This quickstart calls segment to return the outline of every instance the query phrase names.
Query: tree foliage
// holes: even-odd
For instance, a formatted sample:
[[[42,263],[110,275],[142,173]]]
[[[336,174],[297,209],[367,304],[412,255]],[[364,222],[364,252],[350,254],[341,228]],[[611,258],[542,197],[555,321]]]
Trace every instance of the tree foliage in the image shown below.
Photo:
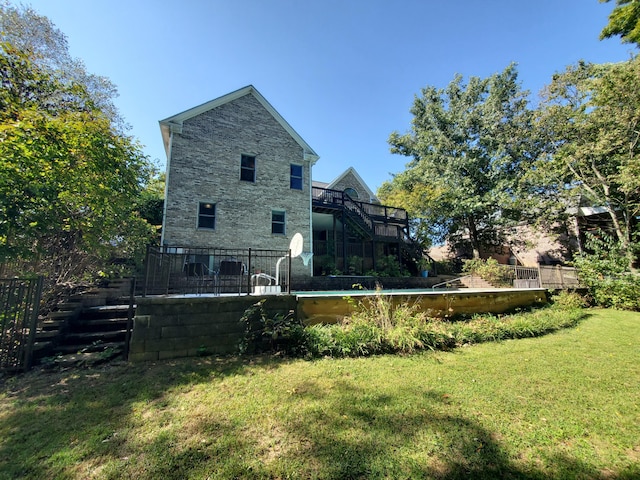
[[[571,211],[568,207],[576,207],[582,204],[605,208],[611,223],[611,232],[624,250],[628,263],[632,264],[635,235],[637,231],[637,218],[640,213],[640,142],[640,58],[635,58],[630,61],[616,64],[596,65],[581,62],[554,76],[553,80],[547,88],[539,110],[538,129],[545,136],[547,148],[527,177],[530,197],[539,207],[531,211],[548,223]]]
[[[484,79],[472,76],[466,85],[459,75],[444,89],[429,87],[423,89],[420,96],[416,96],[411,112],[413,116],[411,132],[402,135],[396,132],[392,133],[389,140],[392,152],[412,157],[405,171],[396,175],[380,188],[379,195],[384,201],[405,207],[413,217],[419,219],[421,232],[436,242],[448,241],[452,245],[467,243],[476,257],[497,243],[504,230],[497,228],[516,218],[514,196],[519,177],[536,155],[537,146],[531,135],[532,112],[528,109],[526,93],[519,88],[516,65],[510,65],[503,71]]]
[[[81,84],[63,82],[31,60],[34,55],[6,42],[0,45],[0,159],[0,263],[6,271],[12,265],[14,270],[6,273],[21,273],[23,269],[49,275],[55,283],[78,279],[105,268],[105,260],[115,256],[132,257],[144,244],[149,233],[148,224],[138,216],[133,207],[147,172],[147,160],[134,140],[117,132],[110,116],[97,107],[92,97]]]
[[[49,92],[48,99],[54,103],[65,103],[74,87],[78,85],[82,86],[82,94],[76,100],[90,101],[93,107],[98,109],[111,120],[113,127],[120,133],[125,131],[126,127],[113,102],[117,95],[117,90],[114,84],[105,77],[88,73],[82,61],[69,55],[67,38],[47,17],[40,15],[30,7],[15,7],[0,2],[0,41],[10,45],[17,50],[27,54],[31,63],[50,78],[59,86],[66,87],[58,92],[66,98],[56,99],[56,91]]]
[[[616,6],[611,13],[609,17],[609,23],[605,26],[600,35],[600,39],[609,38],[613,36],[619,35],[624,43],[635,43],[638,47],[640,44],[640,0],[616,0]],[[601,3],[607,3],[611,0],[600,0]]]

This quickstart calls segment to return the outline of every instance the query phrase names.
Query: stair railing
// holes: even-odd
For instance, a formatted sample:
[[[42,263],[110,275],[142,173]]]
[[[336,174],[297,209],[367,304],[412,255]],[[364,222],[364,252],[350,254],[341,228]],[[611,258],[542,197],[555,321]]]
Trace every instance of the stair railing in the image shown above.
[[[432,289],[436,289],[440,287],[444,286],[457,282],[461,281],[463,279],[472,277],[472,275],[466,275],[461,277],[460,277],[436,284],[431,287]]]

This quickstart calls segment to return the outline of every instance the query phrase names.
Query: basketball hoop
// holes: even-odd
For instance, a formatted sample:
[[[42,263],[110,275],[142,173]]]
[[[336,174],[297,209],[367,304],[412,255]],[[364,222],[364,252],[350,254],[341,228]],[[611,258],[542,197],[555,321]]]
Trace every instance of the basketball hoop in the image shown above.
[[[304,266],[307,266],[309,262],[313,256],[313,252],[301,252],[300,256],[303,262]]]

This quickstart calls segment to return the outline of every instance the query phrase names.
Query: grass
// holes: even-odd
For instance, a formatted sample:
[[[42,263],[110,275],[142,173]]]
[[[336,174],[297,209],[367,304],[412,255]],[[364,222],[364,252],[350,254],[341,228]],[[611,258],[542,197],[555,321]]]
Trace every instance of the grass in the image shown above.
[[[99,369],[50,373],[36,371],[6,381],[0,390],[0,478],[194,479],[217,478],[575,478],[640,478],[640,314],[596,309],[579,326],[542,337],[480,344],[445,352],[308,361],[254,357],[250,359],[189,359],[138,365],[118,364]]]

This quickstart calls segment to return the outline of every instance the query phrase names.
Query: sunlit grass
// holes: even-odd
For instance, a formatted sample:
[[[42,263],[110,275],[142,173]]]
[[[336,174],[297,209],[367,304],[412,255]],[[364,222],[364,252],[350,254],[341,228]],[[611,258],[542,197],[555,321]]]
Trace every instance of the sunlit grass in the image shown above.
[[[99,370],[52,373],[33,373],[7,381],[0,394],[0,478],[144,478],[457,478],[635,478],[640,472],[640,314],[611,311],[593,311],[579,326],[539,338],[487,343],[441,352],[353,359],[287,360],[258,357],[251,359],[195,359],[139,365],[122,364]]]

